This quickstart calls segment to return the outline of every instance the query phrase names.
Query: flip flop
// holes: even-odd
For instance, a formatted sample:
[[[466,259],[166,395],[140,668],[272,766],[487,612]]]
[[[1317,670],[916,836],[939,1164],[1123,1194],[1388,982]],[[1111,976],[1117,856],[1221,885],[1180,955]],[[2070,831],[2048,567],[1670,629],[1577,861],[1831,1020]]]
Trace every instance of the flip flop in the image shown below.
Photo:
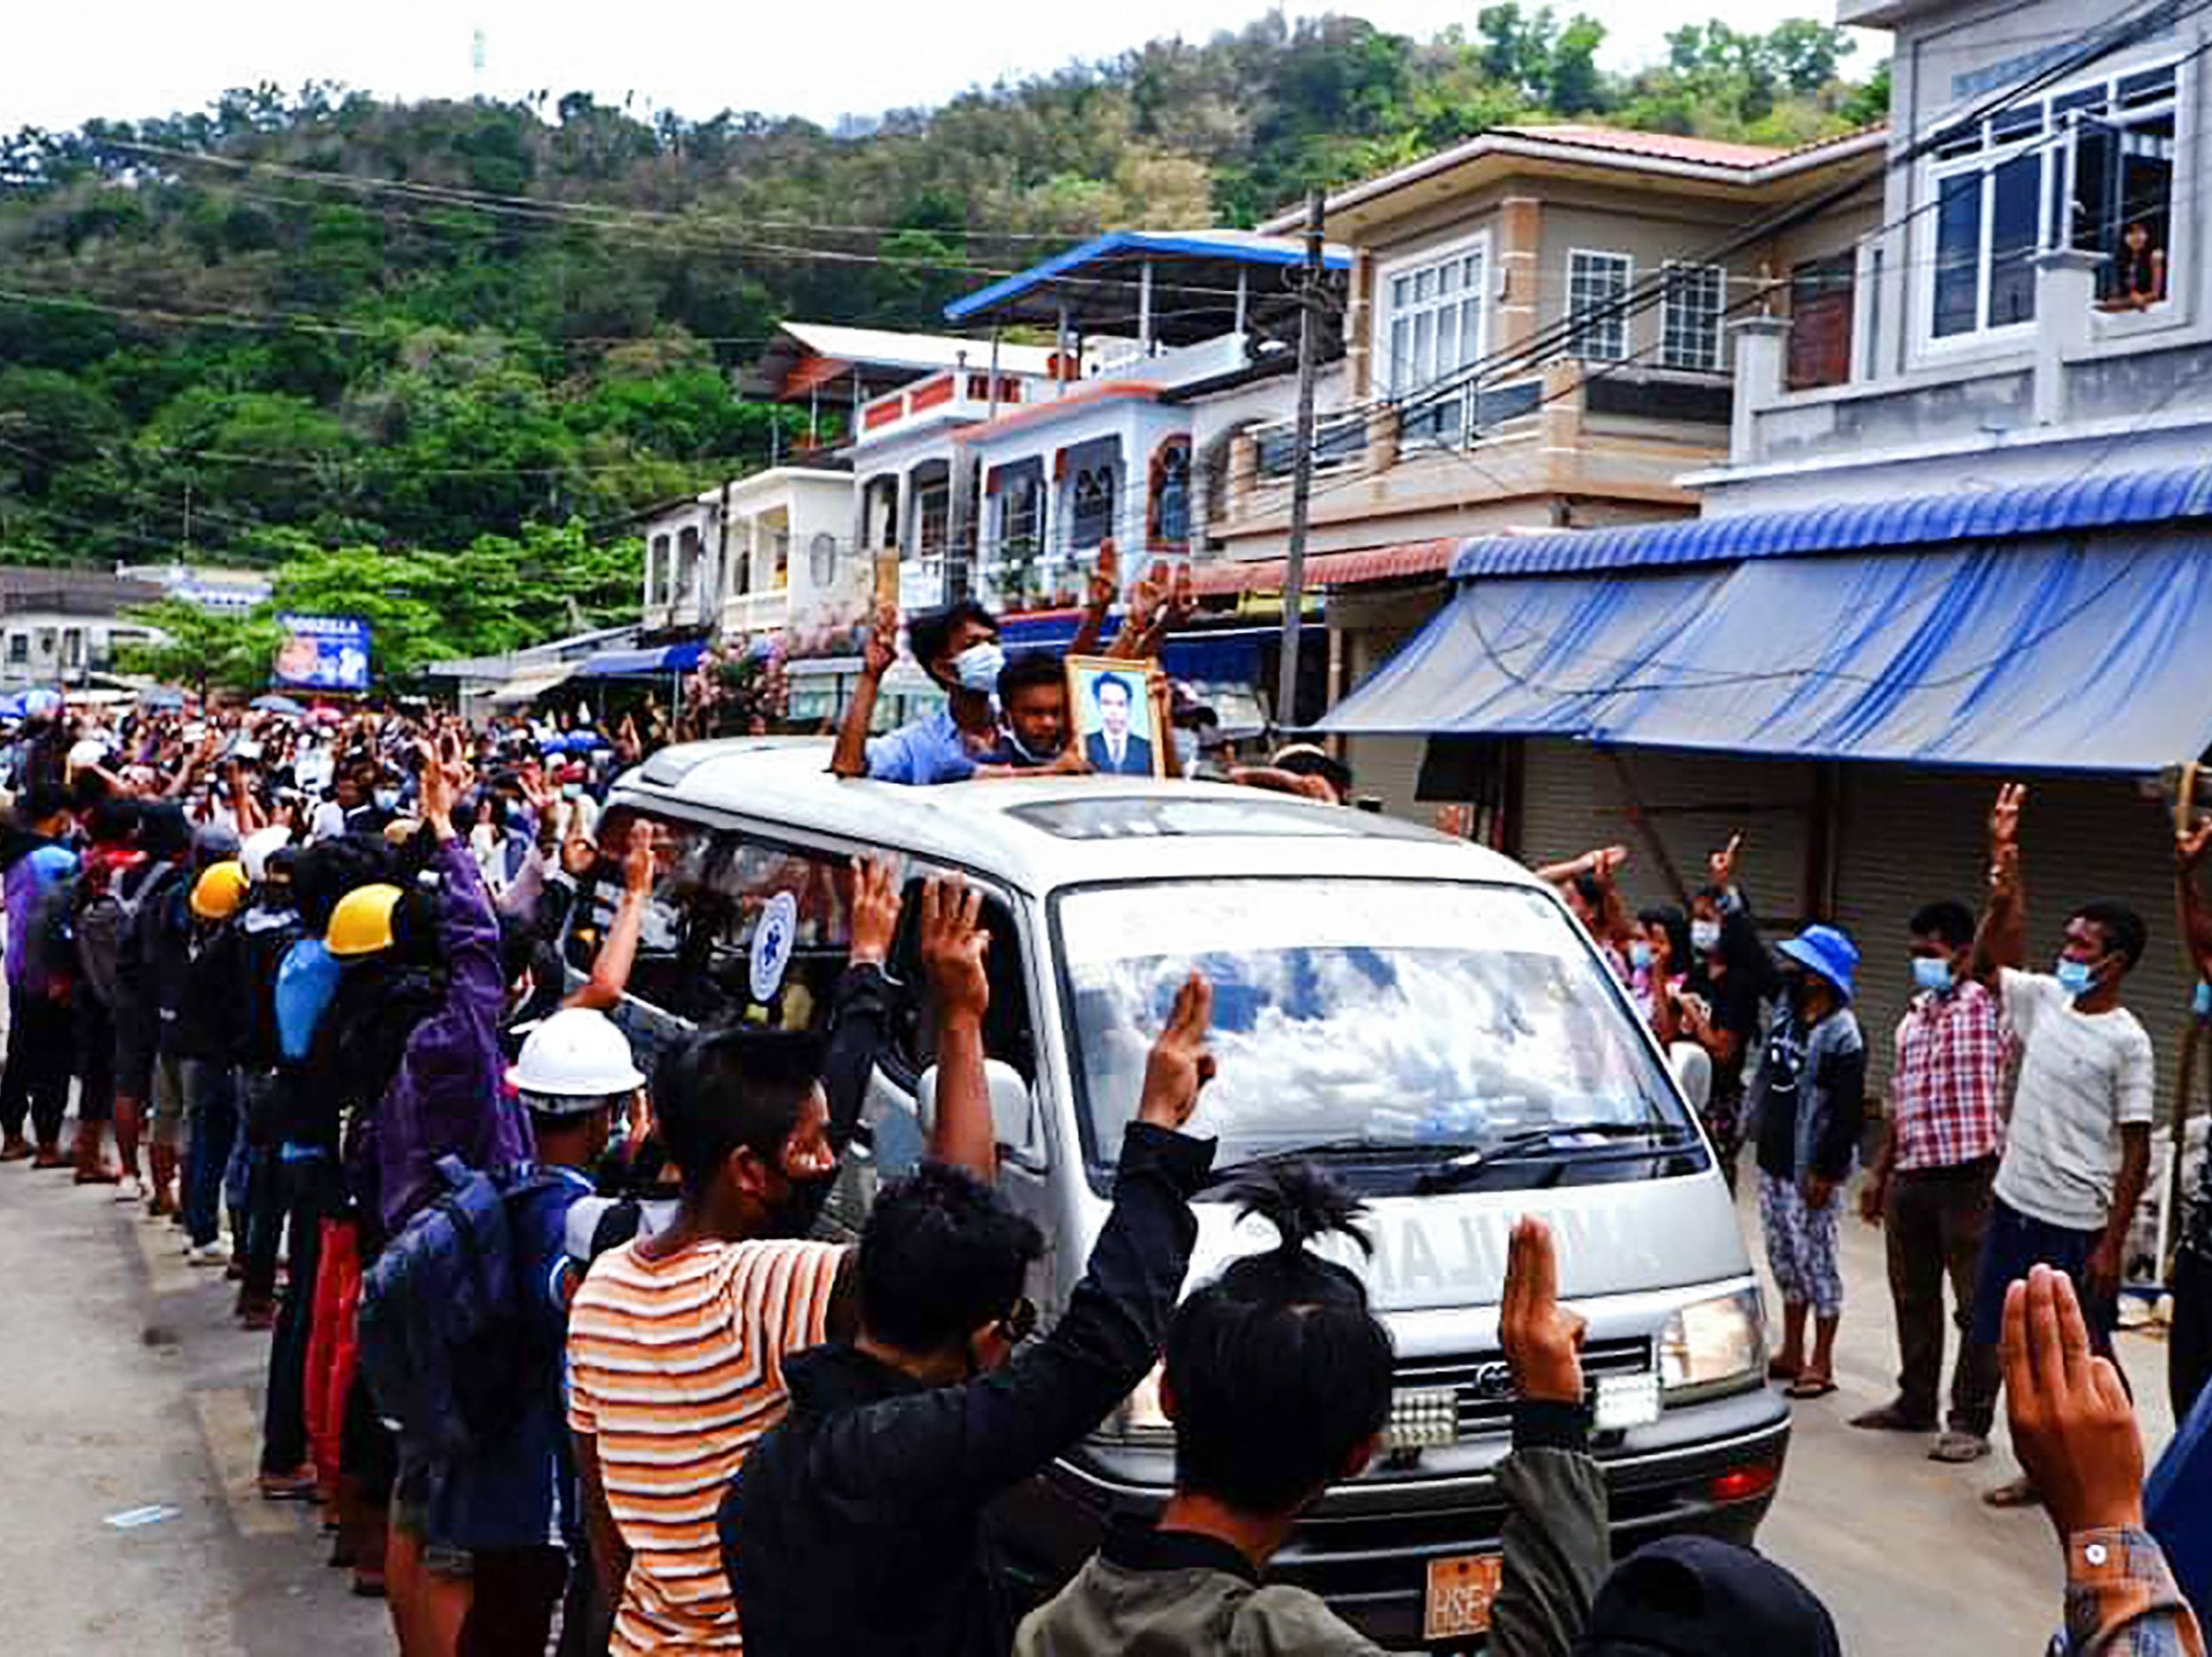
[[[1784,1389],[1784,1397],[1799,1401],[1816,1400],[1833,1394],[1838,1390],[1837,1383],[1831,1378],[1814,1376],[1802,1376]]]

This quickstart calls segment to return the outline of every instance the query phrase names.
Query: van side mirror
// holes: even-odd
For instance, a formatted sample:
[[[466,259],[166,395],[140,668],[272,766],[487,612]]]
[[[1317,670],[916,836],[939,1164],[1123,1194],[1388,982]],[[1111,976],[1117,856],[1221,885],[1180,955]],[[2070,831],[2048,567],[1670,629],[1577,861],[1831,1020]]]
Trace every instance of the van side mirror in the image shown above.
[[[1693,1112],[1702,1117],[1710,1101],[1712,1084],[1712,1065],[1711,1056],[1703,1047],[1693,1042],[1678,1041],[1670,1045],[1667,1051],[1668,1062],[1678,1085]]]
[[[1035,1101],[1031,1087],[1013,1067],[1000,1060],[986,1059],[985,1065],[996,1140],[1003,1148],[1016,1154],[1027,1154],[1034,1148],[1036,1122]],[[932,1064],[919,1077],[917,1091],[917,1110],[925,1132],[933,1127],[936,1111],[939,1068]]]

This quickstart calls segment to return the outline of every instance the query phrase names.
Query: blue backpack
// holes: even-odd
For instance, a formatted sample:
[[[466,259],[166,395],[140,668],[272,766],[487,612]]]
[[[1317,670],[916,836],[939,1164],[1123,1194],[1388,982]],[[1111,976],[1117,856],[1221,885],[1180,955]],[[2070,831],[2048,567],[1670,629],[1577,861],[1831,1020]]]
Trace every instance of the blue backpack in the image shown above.
[[[556,1356],[525,1319],[508,1204],[554,1180],[530,1165],[497,1177],[474,1170],[450,1155],[436,1164],[442,1190],[411,1217],[365,1274],[359,1309],[359,1361],[379,1412],[408,1447],[434,1460],[448,1460],[497,1441],[517,1420],[523,1401]]]

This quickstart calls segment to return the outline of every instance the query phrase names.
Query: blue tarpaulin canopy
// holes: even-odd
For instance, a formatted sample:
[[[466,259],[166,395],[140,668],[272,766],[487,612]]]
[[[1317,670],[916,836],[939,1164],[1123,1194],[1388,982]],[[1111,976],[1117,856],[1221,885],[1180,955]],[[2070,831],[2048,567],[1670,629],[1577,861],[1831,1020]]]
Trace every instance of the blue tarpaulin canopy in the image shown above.
[[[584,659],[572,676],[583,678],[651,676],[691,671],[705,656],[705,645],[695,642],[660,647],[597,651]]]
[[[1965,766],[2147,772],[2200,754],[2212,741],[2212,533],[2150,530],[1921,546],[1826,556],[1754,556],[1735,564],[1474,580],[1412,643],[1329,715],[1321,729],[1335,733],[1543,733],[1626,745]]]

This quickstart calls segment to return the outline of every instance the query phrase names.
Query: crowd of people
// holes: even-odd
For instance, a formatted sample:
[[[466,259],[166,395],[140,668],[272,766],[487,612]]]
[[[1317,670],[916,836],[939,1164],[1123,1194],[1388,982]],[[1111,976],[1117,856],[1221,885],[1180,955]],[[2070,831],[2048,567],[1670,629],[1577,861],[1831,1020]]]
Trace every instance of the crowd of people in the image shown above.
[[[0,1161],[65,1172],[176,1227],[188,1259],[235,1278],[238,1320],[270,1334],[259,1494],[319,1505],[356,1590],[383,1597],[405,1654],[705,1652],[1078,1654],[1376,1649],[1318,1598],[1266,1577],[1304,1509],[1385,1449],[1392,1341],[1345,1257],[1367,1246],[1358,1203],[1296,1164],[1248,1175],[1231,1195],[1279,1242],[1184,1292],[1214,1147],[1187,1125],[1212,1072],[1210,985],[1192,976],[1157,1034],[1087,1274],[1048,1330],[1023,1284],[1049,1241],[1000,1194],[984,1038],[992,994],[979,894],[870,862],[849,872],[850,952],[820,1038],[738,1022],[642,1050],[617,1017],[670,848],[645,819],[603,809],[609,781],[653,739],[578,716],[475,726],[435,712],[79,711],[37,701],[4,754],[12,829],[1,850],[10,1038],[0,1083]],[[2081,1653],[2200,1653],[2198,1629],[2143,1525],[2141,1442],[2108,1343],[2114,1213],[2141,1187],[2137,1046],[2118,998],[2143,930],[2107,905],[2077,912],[2055,975],[2024,973],[2015,793],[1993,824],[1995,879],[1980,928],[1938,905],[1910,928],[1925,991],[1897,1038],[1905,1082],[1869,1190],[1888,1221],[1908,1372],[1881,1427],[1933,1427],[1943,1273],[1972,1289],[1975,1345],[1954,1382],[1952,1435],[1985,1442],[2001,1372],[2017,1451],[2066,1548],[2066,1637]],[[1753,1144],[1768,1246],[1786,1303],[1778,1370],[1805,1399],[1833,1390],[1836,1214],[1857,1137],[1865,1067],[1848,938],[1813,927],[1768,955],[1736,880],[1732,844],[1686,911],[1625,912],[1614,848],[1552,871],[1665,1040],[1695,1050],[1709,1127],[1728,1166]],[[1500,1322],[1517,1396],[1499,1486],[1507,1513],[1490,1649],[1508,1655],[1839,1650],[1829,1612],[1781,1566],[1721,1542],[1674,1538],[1616,1561],[1580,1365],[1581,1320],[1559,1302],[1554,1240],[1532,1219],[1515,1230]],[[915,653],[951,695],[942,716],[871,741],[864,712],[840,737],[835,769],[909,784],[1081,769],[1060,674],[1001,659],[989,616],[959,605],[912,621]],[[1154,1523],[1123,1522],[1056,1597],[1028,1606],[1001,1565],[988,1508],[1101,1423],[1157,1365],[1175,1439],[1175,1492]],[[937,1089],[922,1166],[879,1192],[853,1246],[816,1240],[893,1020],[926,1020]],[[1343,804],[1350,778],[1315,748],[1222,777]],[[2008,1133],[1995,1069],[2003,1029],[2027,1045]],[[918,939],[919,982],[886,974],[901,926]],[[2212,970],[2212,908],[2197,907],[2192,934]],[[1132,667],[1176,730],[1174,689]],[[879,626],[861,701],[889,664]],[[2182,848],[2184,891],[2208,848],[2203,835]]]
[[[1878,1147],[1859,1190],[1860,1215],[1884,1228],[1901,1362],[1897,1396],[1852,1421],[1863,1430],[1928,1435],[1932,1460],[1967,1464],[1990,1454],[2008,1287],[2049,1267],[2070,1284],[2093,1351],[2111,1360],[2129,1240],[2148,1175],[2156,1076],[2151,1037],[2125,1003],[2126,983],[2147,947],[2146,923],[2124,903],[2083,902],[2066,913],[2050,971],[2032,970],[2019,836],[2027,791],[2011,785],[2000,792],[1989,819],[1988,887],[1979,918],[1962,900],[1933,900],[1914,912],[1891,946],[1909,957],[1915,994],[1897,1027]],[[1837,1227],[1867,1127],[1868,1042],[1853,1010],[1860,948],[1837,927],[1814,924],[1768,951],[1735,879],[1740,837],[1715,856],[1689,915],[1668,907],[1629,916],[1616,879],[1628,851],[1607,847],[1540,871],[1561,888],[1665,1042],[1704,1079],[1705,1126],[1732,1181],[1740,1144],[1751,1143],[1767,1259],[1783,1301],[1783,1339],[1769,1372],[1797,1400],[1835,1393],[1833,1353],[1843,1305]],[[2177,1422],[2187,1417],[2212,1368],[2212,1157],[2201,1162],[2170,1281],[2169,1393]],[[2201,978],[2212,982],[2212,912],[2197,880],[2212,846],[2212,824],[2179,838],[2176,870],[2187,946]],[[1985,1493],[1992,1506],[2019,1507],[2048,1499],[2032,1470]],[[1958,1335],[1947,1409],[1939,1412],[1948,1279]]]

